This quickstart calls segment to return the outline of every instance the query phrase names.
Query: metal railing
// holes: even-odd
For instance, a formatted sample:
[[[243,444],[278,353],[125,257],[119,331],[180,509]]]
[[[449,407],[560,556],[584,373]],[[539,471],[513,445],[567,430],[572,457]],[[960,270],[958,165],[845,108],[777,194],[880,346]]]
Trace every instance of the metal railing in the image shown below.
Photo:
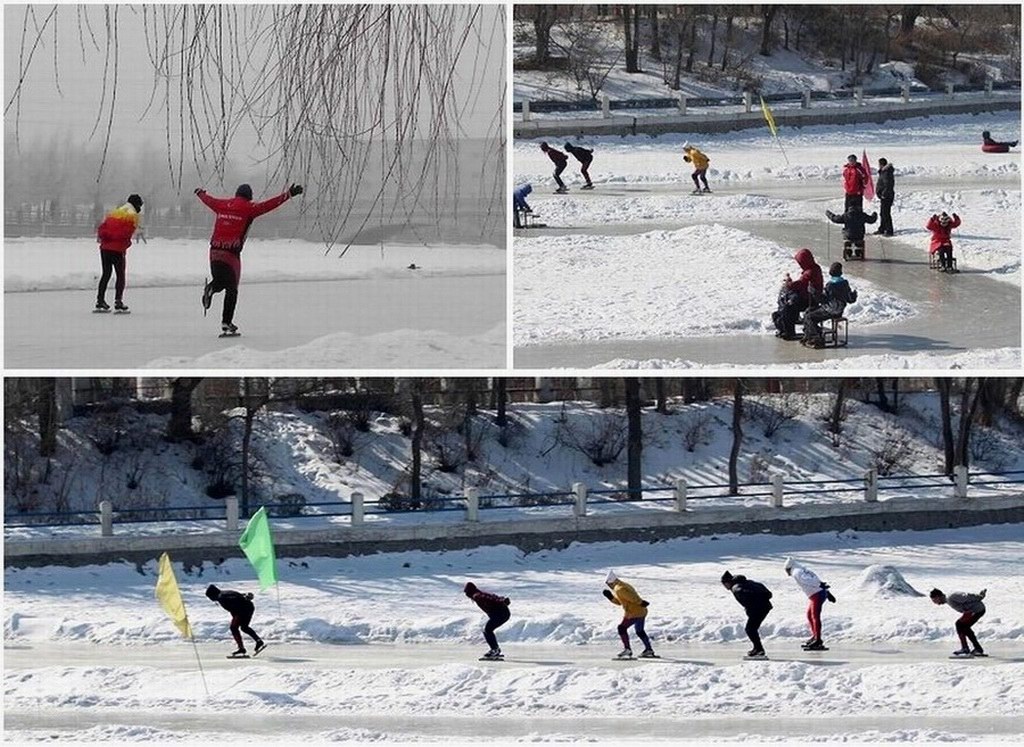
[[[810,498],[861,493],[865,502],[896,498],[952,497],[966,501],[970,490],[991,492],[994,487],[1024,485],[1024,470],[971,472],[958,466],[952,476],[941,473],[879,476],[873,468],[860,477],[787,481],[782,474],[775,474],[769,482],[740,482],[738,495],[730,495],[728,483],[694,483],[678,478],[674,483],[646,485],[635,491],[624,487],[591,489],[582,483],[574,483],[570,489],[540,492],[485,494],[471,487],[461,496],[425,496],[414,502],[407,495],[399,498],[384,496],[368,502],[360,492],[353,493],[350,500],[301,505],[286,503],[263,503],[272,517],[300,520],[312,519],[347,518],[352,526],[362,525],[367,516],[428,515],[449,512],[464,512],[464,521],[477,522],[481,511],[545,509],[558,519],[565,515],[558,509],[571,506],[574,516],[586,516],[589,509],[599,510],[611,506],[631,504],[658,506],[671,503],[677,512],[689,510],[691,504],[714,500],[724,506],[752,499],[765,500],[769,506],[782,507],[788,502],[818,502]],[[238,498],[230,495],[222,505],[205,506],[116,508],[111,501],[101,501],[98,512],[84,510],[64,512],[25,512],[6,516],[6,528],[100,526],[104,537],[113,534],[113,524],[220,522],[230,531],[237,531],[240,520]]]

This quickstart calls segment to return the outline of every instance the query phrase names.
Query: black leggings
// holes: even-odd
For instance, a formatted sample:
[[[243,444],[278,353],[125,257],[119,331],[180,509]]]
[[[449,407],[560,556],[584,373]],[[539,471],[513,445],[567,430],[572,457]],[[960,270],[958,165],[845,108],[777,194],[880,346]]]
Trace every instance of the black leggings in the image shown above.
[[[225,290],[225,296],[222,314],[222,323],[227,324],[232,323],[238,296],[238,284],[237,277],[232,267],[225,263],[217,261],[211,261],[212,285],[212,292],[217,293]]]
[[[510,618],[510,612],[507,608],[500,612],[489,615],[489,619],[484,628],[484,638],[493,651],[499,648],[494,631],[507,622]]]
[[[763,647],[761,639],[759,635],[759,628],[771,610],[771,606],[767,608],[755,610],[748,610],[748,617],[745,629],[746,634],[752,643],[755,651],[763,651]]]
[[[98,289],[98,301],[104,301],[107,287],[112,271],[116,272],[115,289],[115,301],[121,301],[125,287],[126,264],[124,252],[100,250],[102,271]]]
[[[947,244],[939,247],[937,252],[938,254],[940,267],[952,268],[953,248],[951,244]]]
[[[556,165],[554,173],[554,178],[557,184],[560,189],[564,189],[565,185],[560,175],[565,169],[567,165],[567,160]]]
[[[243,641],[240,634],[240,630],[250,637],[258,644],[261,640],[256,633],[249,625],[253,615],[253,611],[246,614],[233,615],[230,627],[230,631],[240,650],[244,649]]]

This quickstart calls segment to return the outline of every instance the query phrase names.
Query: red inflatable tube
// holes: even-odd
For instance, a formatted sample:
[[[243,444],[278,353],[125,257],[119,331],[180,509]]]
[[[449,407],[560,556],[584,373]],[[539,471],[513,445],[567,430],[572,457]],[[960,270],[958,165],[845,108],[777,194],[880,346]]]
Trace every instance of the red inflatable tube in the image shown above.
[[[992,144],[983,144],[982,147],[983,152],[994,153],[1005,153],[1009,152],[1010,146],[1004,143],[994,143]]]

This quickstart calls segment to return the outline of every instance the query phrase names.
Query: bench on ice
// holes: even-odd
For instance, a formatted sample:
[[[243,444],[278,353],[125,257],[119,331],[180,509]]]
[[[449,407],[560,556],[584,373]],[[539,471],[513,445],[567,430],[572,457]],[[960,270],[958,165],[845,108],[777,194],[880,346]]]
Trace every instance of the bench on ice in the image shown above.
[[[824,347],[831,347],[835,348],[848,346],[848,319],[842,316],[826,319],[821,322],[822,337],[824,342]],[[803,317],[797,322],[803,325]]]
[[[938,251],[933,253],[929,253],[928,263],[929,269],[941,269],[941,264]],[[957,259],[953,256],[951,259],[953,271],[958,273],[957,264]]]

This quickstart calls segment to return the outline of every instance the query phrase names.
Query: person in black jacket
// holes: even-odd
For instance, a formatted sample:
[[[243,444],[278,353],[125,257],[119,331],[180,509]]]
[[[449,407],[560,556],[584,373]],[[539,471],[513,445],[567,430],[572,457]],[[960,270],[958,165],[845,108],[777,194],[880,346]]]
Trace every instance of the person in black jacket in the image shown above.
[[[498,644],[494,631],[510,619],[509,598],[500,596],[480,590],[471,582],[467,582],[464,587],[464,593],[471,599],[487,614],[488,618],[484,631],[484,636],[491,649],[482,658],[491,659],[502,659],[503,655]]]
[[[546,142],[542,142],[540,146],[541,150],[547,155],[555,166],[554,179],[558,186],[555,193],[566,193],[568,190],[560,176],[567,166],[568,158],[565,154],[549,146]]]
[[[879,227],[875,233],[887,237],[892,237],[894,233],[891,210],[894,199],[894,167],[884,158],[879,158],[878,175],[875,187],[876,194],[879,199],[880,205],[879,211],[880,215]]]
[[[826,209],[826,215],[832,222],[844,225],[843,231],[844,245],[844,259],[855,257],[863,258],[865,231],[865,224],[874,224],[878,218],[877,213],[872,213],[869,217],[859,207],[851,206],[843,215],[837,215]]]
[[[230,655],[234,657],[241,657],[247,655],[240,632],[244,632],[255,641],[254,656],[258,655],[265,647],[265,643],[250,626],[254,611],[253,597],[252,593],[243,594],[232,590],[221,590],[211,583],[206,590],[206,595],[210,600],[218,603],[226,610],[232,614],[230,629],[232,635],[237,645],[237,650]]]
[[[747,622],[744,630],[754,646],[747,654],[748,658],[765,657],[765,652],[758,632],[760,626],[773,607],[769,600],[773,595],[763,584],[748,579],[742,575],[733,576],[729,571],[725,571],[721,578],[722,584],[731,591],[736,599],[747,612]]]
[[[570,142],[565,142],[565,151],[574,156],[581,164],[581,175],[585,178],[586,184],[580,189],[593,189],[593,185],[590,178],[588,169],[593,159],[593,150],[585,148],[581,146],[573,146]]]
[[[842,275],[843,267],[840,262],[833,262],[829,269],[829,280],[825,283],[822,303],[816,308],[805,313],[803,329],[804,333],[802,344],[809,347],[824,348],[824,338],[822,334],[821,322],[828,319],[842,317],[847,305],[857,301],[857,292],[850,287],[849,283]]]

